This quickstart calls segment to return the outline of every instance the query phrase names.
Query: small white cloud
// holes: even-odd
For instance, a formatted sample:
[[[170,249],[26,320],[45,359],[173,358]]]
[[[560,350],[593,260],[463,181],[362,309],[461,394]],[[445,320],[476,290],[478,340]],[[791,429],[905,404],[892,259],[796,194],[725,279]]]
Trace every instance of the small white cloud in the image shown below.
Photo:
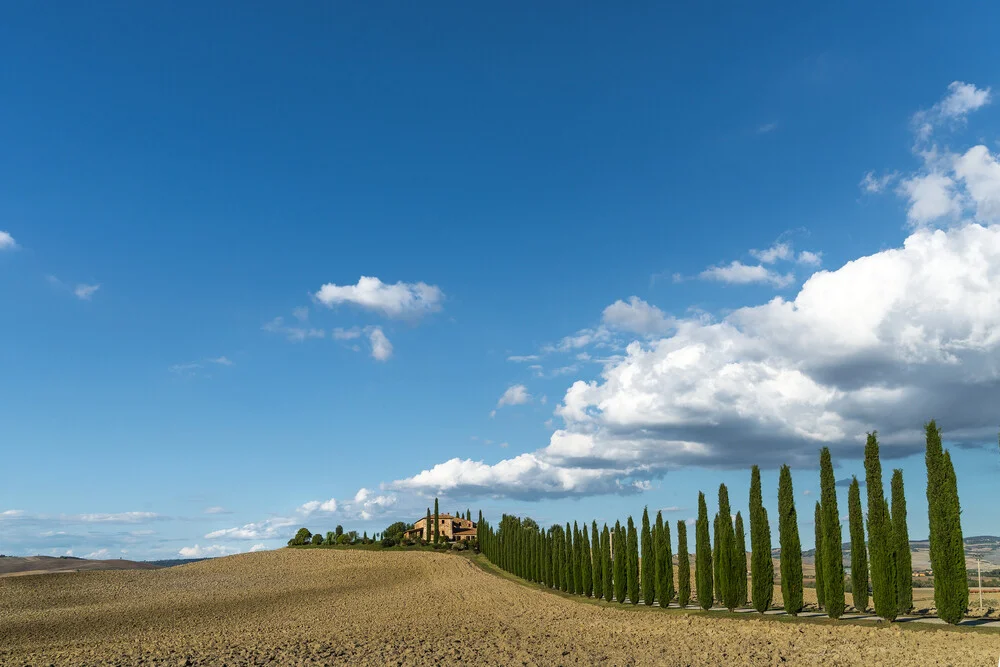
[[[496,407],[498,409],[505,406],[511,406],[529,403],[532,398],[523,384],[517,384],[508,388],[503,394],[498,401]]]
[[[876,176],[874,171],[868,171],[860,181],[859,186],[863,192],[870,194],[877,194],[881,193],[894,181],[898,178],[898,173],[894,172],[888,173],[881,176]]]
[[[233,548],[221,545],[207,545],[203,547],[197,544],[192,547],[182,547],[178,552],[181,557],[186,558],[207,558],[224,556],[232,554],[237,551]]]
[[[324,284],[314,296],[318,302],[331,308],[342,303],[351,303],[368,310],[379,312],[388,317],[399,319],[417,319],[427,314],[440,311],[444,295],[440,288],[422,282],[386,284],[376,277],[362,276],[356,285],[340,286],[332,283]]]
[[[378,361],[386,361],[392,356],[393,350],[393,346],[380,327],[374,326],[369,329],[368,333],[372,357]]]
[[[309,308],[306,306],[300,306],[302,307],[297,307],[292,310],[293,316],[299,321],[304,323],[308,320],[309,316]]]
[[[0,251],[7,250],[15,250],[18,246],[11,234],[5,231],[0,230]]]
[[[794,281],[794,276],[790,274],[780,274],[762,265],[747,265],[735,259],[728,265],[710,267],[700,273],[702,279],[738,285],[755,284],[769,284],[779,288],[786,287]]]
[[[676,506],[668,506],[660,509],[660,511],[667,513],[687,511],[687,509],[682,507]]]
[[[352,327],[347,329],[338,327],[333,329],[331,335],[336,340],[350,340],[359,338],[361,335],[361,329],[357,327]]]
[[[170,373],[183,376],[188,376],[194,374],[198,369],[202,368],[202,364],[195,362],[191,362],[187,363],[183,363],[171,365],[168,369]]]
[[[619,300],[605,308],[602,314],[602,321],[608,328],[644,335],[667,334],[674,325],[673,320],[665,315],[660,309],[635,296],[631,296],[627,302]],[[586,355],[584,360],[589,360],[590,356]]]
[[[505,442],[498,443],[500,448],[505,448],[509,447],[509,443],[505,441]]]
[[[913,128],[919,142],[925,142],[930,140],[935,128],[947,124],[960,124],[964,123],[968,114],[975,111],[991,102],[991,88],[980,89],[973,84],[955,81],[948,85],[948,94],[929,110],[921,110],[914,114],[911,120]]]
[[[907,215],[911,225],[918,226],[943,218],[957,218],[961,212],[960,196],[955,190],[955,181],[943,173],[931,172],[921,175],[917,175],[902,181],[898,191],[910,201]]]
[[[205,509],[203,511],[204,514],[229,514],[230,512],[223,507],[219,506],[213,506]]]
[[[136,523],[163,518],[159,515],[152,512],[136,511],[131,512],[111,513],[93,513],[76,515],[71,518],[84,523]]]
[[[758,134],[767,134],[774,131],[779,125],[775,122],[770,122],[758,126],[756,130]]]
[[[262,330],[272,333],[277,333],[286,336],[289,341],[298,342],[313,338],[321,338],[325,337],[325,333],[323,329],[291,326],[285,325],[283,317],[279,316],[262,326]]]
[[[90,559],[94,559],[98,560],[107,559],[110,554],[109,550],[106,548],[102,548],[88,554],[83,558]]]
[[[258,522],[249,523],[242,526],[213,531],[205,535],[205,539],[216,539],[224,537],[232,539],[240,539],[253,540],[273,538],[282,534],[290,527],[296,524],[299,518],[277,517]]]
[[[219,365],[228,366],[232,366],[234,362],[225,356],[219,356],[221,357],[214,358],[207,360],[211,363]]]
[[[309,515],[317,512],[330,513],[336,512],[338,507],[336,499],[332,498],[326,501],[321,501],[317,500],[309,501],[300,506],[297,511],[302,514]]]
[[[796,262],[803,265],[810,266],[819,266],[822,262],[822,252],[802,251],[798,255]]]
[[[807,489],[802,492],[802,495],[807,496],[813,495],[811,494],[813,493],[811,490]]]
[[[539,355],[531,354],[533,355],[516,355],[508,356],[506,360],[513,362],[527,362],[536,361],[540,359]]]
[[[252,553],[256,552],[266,550],[266,546],[262,543],[260,543],[253,545],[248,551]]]
[[[91,300],[92,296],[100,289],[101,285],[99,284],[84,284],[80,283],[74,289],[74,294],[78,299],[85,300]]]
[[[779,242],[764,250],[758,250],[754,249],[750,250],[750,254],[763,264],[772,264],[779,260],[789,260],[794,254],[791,245],[785,242]]]

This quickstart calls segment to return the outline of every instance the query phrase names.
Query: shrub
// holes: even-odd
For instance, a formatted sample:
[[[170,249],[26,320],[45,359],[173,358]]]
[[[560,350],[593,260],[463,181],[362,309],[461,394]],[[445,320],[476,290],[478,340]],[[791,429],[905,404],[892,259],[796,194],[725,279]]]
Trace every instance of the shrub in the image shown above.
[[[308,529],[303,527],[298,530],[293,540],[295,545],[303,545],[309,542],[312,536],[312,534]]]
[[[395,546],[397,544],[396,540],[390,537],[384,537],[380,543],[383,548],[387,548]]]
[[[314,545],[323,545],[323,536],[319,533],[317,533],[312,535],[311,543]]]
[[[341,534],[337,539],[337,543],[343,545],[349,545],[352,541],[350,535],[346,534]]]
[[[456,551],[464,551],[468,548],[465,543],[461,541],[457,541],[451,545],[451,550]]]

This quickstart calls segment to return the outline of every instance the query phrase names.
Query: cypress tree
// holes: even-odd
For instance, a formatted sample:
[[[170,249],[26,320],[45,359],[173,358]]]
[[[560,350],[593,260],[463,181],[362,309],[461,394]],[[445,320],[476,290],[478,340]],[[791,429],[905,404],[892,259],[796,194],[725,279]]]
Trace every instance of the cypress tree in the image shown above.
[[[616,600],[620,603],[624,603],[627,590],[626,573],[626,543],[625,532],[618,521],[616,521],[613,537],[614,542],[613,547],[613,551],[614,587]]]
[[[605,523],[601,532],[602,564],[603,596],[606,601],[611,602],[614,596],[613,589],[610,531],[606,523]]]
[[[629,601],[634,605],[638,605],[640,592],[639,569],[639,555],[638,532],[630,515],[628,519],[627,544],[626,577]]]
[[[433,539],[436,545],[439,541],[439,527],[440,523],[439,510],[439,505],[438,500],[439,499],[435,498],[434,509],[434,530]]]
[[[726,608],[732,611],[739,605],[739,593],[740,587],[738,579],[745,566],[745,552],[742,557],[744,567],[740,568],[737,550],[736,538],[726,484],[721,484],[719,490],[718,541],[717,547],[719,555],[718,568],[720,581],[719,586],[722,596],[722,602]],[[743,578],[745,584],[745,574]]]
[[[648,507],[644,507],[642,518],[641,535],[641,586],[643,601],[645,605],[649,606],[653,604],[655,596],[655,563],[656,559],[654,553],[648,511]]]
[[[657,515],[654,533],[654,547],[656,554],[655,558],[656,562],[655,566],[656,588],[661,607],[667,607],[673,596],[673,576],[669,524],[663,521],[661,510]]]
[[[591,597],[594,589],[593,574],[593,555],[586,525],[585,524],[582,530],[582,546],[581,550],[583,579],[582,595],[585,597]]]
[[[675,594],[673,566],[673,558],[671,542],[671,536],[669,522],[665,522],[662,534],[664,554],[663,557],[665,578],[664,598],[668,604],[674,598]]]
[[[719,513],[717,512],[714,517],[713,522],[713,546],[712,550],[713,558],[713,572],[714,594],[715,599],[719,604],[723,604],[722,584],[722,580],[720,568],[721,563],[720,552],[721,543],[719,531]]]
[[[896,581],[892,575],[891,520],[886,510],[877,432],[873,431],[867,435],[865,450],[865,471],[868,512],[869,565],[874,609],[876,614],[889,621],[895,620],[897,613],[897,598],[895,590]]]
[[[740,512],[737,512],[735,524],[736,548],[736,558],[737,574],[736,578],[737,588],[737,599],[739,608],[745,606],[747,602],[747,570],[746,545],[744,523]]]
[[[793,485],[789,466],[783,465],[780,470],[778,499],[779,519],[780,572],[783,603],[785,612],[795,616],[803,608],[803,576],[801,543],[799,535],[797,515],[794,502]]]
[[[600,540],[600,534],[596,525],[596,521],[592,521],[591,539],[592,557],[592,568],[593,594],[596,599],[600,599],[603,595],[603,549]]]
[[[713,568],[712,549],[709,536],[709,523],[704,494],[699,491],[698,510],[698,519],[696,525],[696,593],[699,604],[705,610],[710,609],[712,605],[713,581]]]
[[[815,529],[814,565],[815,573],[815,588],[817,596],[817,604],[819,608],[823,608],[826,600],[825,589],[825,579],[824,572],[825,560],[823,556],[823,543],[822,512],[820,503],[818,500],[815,505],[814,523]]]
[[[927,493],[930,534],[930,557],[934,580],[935,604],[939,618],[954,625],[959,622],[967,609],[968,585],[965,565],[964,544],[960,521],[961,510],[957,490],[957,481],[949,452],[943,450],[940,431],[933,420],[926,425],[927,448],[926,453],[927,477]]]
[[[653,522],[651,526],[651,537],[653,565],[653,583],[654,597],[657,601],[661,601],[664,581],[662,563],[663,549],[662,530],[663,532],[662,514],[658,514],[659,523]]]
[[[866,611],[869,599],[868,592],[868,566],[859,483],[856,477],[853,477],[849,490],[849,523],[851,539],[851,562],[852,598],[855,609],[861,612]]]
[[[904,492],[903,473],[902,469],[895,469],[891,480],[892,518],[896,548],[896,564],[898,613],[907,614],[913,608],[912,585],[912,557],[909,545],[906,502]]]
[[[574,565],[575,587],[576,594],[583,595],[583,575],[582,543],[580,533],[577,522],[573,522],[573,535],[574,539],[572,555]]]
[[[690,601],[691,586],[690,585],[690,560],[688,551],[687,540],[686,525],[683,520],[678,520],[677,524],[678,536],[678,572],[677,577],[678,603],[681,608],[685,608]]]
[[[428,506],[427,511],[425,526],[426,532],[426,541],[429,543],[431,540],[432,521],[430,509]]]
[[[828,447],[823,447],[820,454],[821,482],[821,493],[823,516],[823,524],[824,564],[823,568],[827,613],[830,618],[837,619],[842,615],[845,607],[842,543],[842,530],[836,493],[836,483],[832,463],[832,458]]]
[[[565,546],[566,550],[565,556],[567,565],[567,592],[573,594],[577,594],[577,567],[578,563],[575,557],[575,545],[574,540],[575,536],[568,521],[565,526],[566,542]]]
[[[565,550],[563,530],[561,526],[557,525],[552,527],[553,533],[553,559],[556,572],[554,579],[556,588],[564,592],[568,590],[565,565]]]
[[[751,473],[751,480],[749,504],[751,536],[751,567],[752,601],[755,609],[762,613],[768,609],[773,598],[774,570],[771,554],[771,537],[766,508],[763,506],[759,466],[753,465]]]

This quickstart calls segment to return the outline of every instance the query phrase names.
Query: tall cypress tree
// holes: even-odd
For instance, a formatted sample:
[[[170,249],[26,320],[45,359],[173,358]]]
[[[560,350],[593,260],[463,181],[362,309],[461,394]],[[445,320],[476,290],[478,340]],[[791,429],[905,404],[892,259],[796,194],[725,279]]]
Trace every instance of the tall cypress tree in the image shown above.
[[[678,603],[681,608],[685,608],[690,601],[691,586],[690,585],[690,562],[687,543],[686,523],[682,520],[678,520],[677,524],[678,536]]]
[[[737,606],[742,607],[746,605],[747,601],[747,574],[746,541],[745,536],[744,523],[740,512],[737,511],[735,525],[736,563]]]
[[[766,508],[763,506],[759,466],[753,465],[751,473],[751,480],[749,504],[751,535],[751,566],[752,600],[755,609],[763,614],[769,607],[773,596],[774,572],[771,550],[771,537]]]
[[[582,580],[582,595],[589,598],[593,592],[593,558],[590,541],[585,523],[581,533],[582,539],[581,554],[583,575]]]
[[[675,593],[674,586],[673,563],[670,528],[669,523],[664,523],[661,533],[662,549],[661,558],[663,565],[663,579],[662,588],[659,589],[662,597],[661,604],[666,607],[673,598]]]
[[[653,565],[654,593],[656,600],[660,602],[662,607],[667,605],[664,599],[665,586],[664,565],[663,561],[664,553],[663,530],[662,512],[658,512],[656,521],[652,524],[651,533],[652,539]]]
[[[625,532],[619,521],[616,521],[613,537],[613,575],[615,595],[616,600],[620,603],[624,603],[627,592],[626,569],[626,539]]]
[[[731,611],[740,605],[739,598],[740,586],[738,580],[741,572],[745,566],[745,552],[743,556],[744,566],[740,568],[737,550],[736,538],[726,484],[720,484],[719,490],[718,539],[718,549],[719,557],[718,570],[720,574],[720,587],[723,605]],[[745,584],[745,574],[743,578]]]
[[[842,549],[842,529],[836,493],[836,484],[829,447],[823,447],[820,454],[821,482],[821,492],[823,516],[824,571],[827,613],[830,618],[837,619],[842,615],[845,607],[843,558]]]
[[[823,553],[823,526],[821,505],[818,500],[815,505],[814,523],[815,529],[814,565],[815,573],[815,588],[817,596],[817,603],[818,607],[823,608],[826,600],[824,568],[826,563]]]
[[[601,537],[602,559],[602,577],[604,589],[603,594],[604,599],[609,602],[613,600],[613,583],[610,534],[607,524],[605,523],[602,530]]]
[[[778,499],[779,509],[780,574],[783,603],[785,612],[795,616],[803,608],[803,578],[801,545],[794,499],[792,479],[789,466],[783,465],[780,470]]]
[[[573,559],[575,568],[574,572],[575,576],[575,588],[578,595],[584,595],[584,578],[583,567],[582,542],[580,533],[577,522],[574,520],[573,527],[574,544],[573,551]]]
[[[861,612],[866,611],[869,599],[868,592],[868,564],[859,483],[856,477],[853,477],[849,490],[849,521],[851,540],[851,562],[852,596],[854,607]]]
[[[640,592],[639,569],[639,555],[638,532],[630,515],[628,519],[627,544],[626,577],[629,601],[634,605],[638,605]]]
[[[425,526],[426,531],[426,541],[429,543],[431,540],[432,521],[430,509],[428,506],[427,510]]]
[[[436,545],[439,541],[439,528],[440,522],[439,509],[439,505],[438,498],[435,498],[434,509],[434,530],[433,539]]]
[[[712,608],[713,582],[713,569],[712,548],[709,535],[709,522],[704,494],[699,491],[698,510],[698,517],[696,525],[696,593],[700,607],[706,610]]]
[[[644,508],[642,517],[641,534],[641,588],[643,601],[645,605],[649,606],[653,604],[655,596],[655,557],[652,542],[648,506]]]
[[[592,555],[592,568],[593,594],[596,599],[602,598],[604,590],[603,581],[603,550],[600,539],[600,534],[597,527],[596,521],[592,521],[591,541]]]
[[[865,450],[865,472],[868,514],[869,563],[873,604],[875,613],[890,622],[896,618],[898,605],[895,589],[896,582],[892,575],[891,520],[885,509],[885,500],[877,432],[873,431],[867,435]]]
[[[904,492],[903,473],[902,469],[894,469],[891,484],[892,510],[892,522],[896,547],[897,609],[900,614],[907,614],[913,608],[912,585],[912,557],[909,545],[906,502]]]
[[[960,505],[957,490],[957,482],[949,453],[943,450],[940,431],[933,420],[926,425],[927,448],[926,453],[927,477],[927,493],[930,534],[930,557],[934,580],[935,603],[939,617],[949,623],[955,624],[961,620],[967,608],[968,588],[965,565],[964,544],[960,521]]]
[[[571,594],[577,594],[577,568],[578,562],[575,557],[575,544],[573,539],[577,537],[573,531],[568,521],[565,526],[566,540],[566,551],[565,555],[567,566],[567,578],[568,592]]]
[[[720,549],[721,543],[719,532],[719,513],[717,512],[714,517],[713,522],[713,532],[712,541],[714,597],[719,604],[723,604],[722,586]]]

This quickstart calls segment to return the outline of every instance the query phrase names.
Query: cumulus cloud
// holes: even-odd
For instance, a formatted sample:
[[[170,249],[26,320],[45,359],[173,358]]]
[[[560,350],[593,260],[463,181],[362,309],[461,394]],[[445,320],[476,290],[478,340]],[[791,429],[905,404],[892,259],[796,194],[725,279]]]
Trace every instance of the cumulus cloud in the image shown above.
[[[912,118],[912,124],[919,140],[929,140],[936,127],[949,123],[959,124],[964,123],[968,114],[981,108],[991,102],[991,88],[980,89],[973,84],[955,81],[948,85],[948,94],[930,109],[918,111]]]
[[[336,340],[350,340],[359,338],[362,334],[360,327],[342,328],[338,327],[333,329],[331,335]]]
[[[880,194],[894,181],[899,177],[897,172],[886,173],[880,176],[876,176],[874,171],[868,171],[860,181],[859,186],[863,192],[870,194]]]
[[[356,517],[366,521],[376,517],[384,516],[396,506],[398,500],[396,496],[391,494],[374,494],[371,490],[361,487],[352,500],[345,503],[345,513],[350,516]]]
[[[602,326],[594,329],[582,329],[571,335],[563,337],[556,345],[551,344],[543,346],[542,352],[547,354],[553,352],[568,352],[592,345],[605,345],[611,340],[611,333],[606,327]]]
[[[496,409],[491,412],[491,416],[494,416],[497,409],[507,406],[521,405],[530,402],[532,398],[524,384],[516,384],[508,388],[499,399],[496,405]]]
[[[624,359],[605,367],[599,381],[573,383],[555,412],[565,425],[553,433],[547,447],[493,464],[455,458],[392,484],[393,488],[438,492],[526,497],[635,492],[634,482],[655,479],[676,466],[814,465],[817,449],[829,445],[836,455],[855,456],[862,453],[866,432],[878,428],[885,457],[908,455],[922,449],[922,423],[933,417],[944,418],[947,437],[959,442],[975,443],[995,440],[994,409],[1000,394],[1000,228],[970,224],[946,230],[916,230],[900,246],[856,259],[836,270],[813,273],[793,299],[777,297],[764,304],[739,309],[720,319],[679,320],[673,335],[628,346]]]
[[[812,266],[819,266],[822,262],[822,252],[802,251],[797,256],[796,262],[803,265]]]
[[[252,553],[256,552],[266,550],[266,546],[262,543],[260,543],[253,545],[248,551]]]
[[[91,300],[93,295],[100,289],[101,285],[99,284],[85,284],[81,283],[76,285],[73,291],[76,297],[81,300]]]
[[[540,359],[540,355],[532,354],[530,355],[516,355],[508,356],[507,359],[508,361],[521,363],[522,362],[529,362],[536,361]]]
[[[331,308],[344,303],[350,303],[365,309],[380,313],[390,318],[399,319],[416,319],[440,310],[444,295],[439,287],[421,282],[386,284],[376,277],[362,276],[356,285],[348,285],[340,286],[332,283],[324,284],[314,296],[317,301]]]
[[[205,539],[216,539],[223,538],[249,540],[255,540],[273,538],[281,535],[298,522],[297,518],[281,517],[275,517],[258,522],[248,523],[241,526],[213,531],[205,535]]]
[[[392,356],[393,350],[393,346],[380,327],[374,326],[367,330],[371,347],[371,356],[378,361],[386,361]]]
[[[324,501],[315,500],[307,502],[300,506],[297,511],[302,514],[309,515],[317,512],[332,513],[337,511],[337,500],[332,498],[331,499]]]
[[[5,231],[0,230],[0,251],[7,250],[12,250],[18,247],[12,235]]]
[[[84,558],[89,559],[103,560],[108,558],[110,554],[109,550],[106,548],[101,548],[84,556]]]
[[[700,273],[699,277],[703,279],[737,285],[756,284],[769,284],[775,287],[786,287],[794,281],[794,276],[789,273],[780,273],[761,265],[749,265],[735,259],[729,265],[711,266]]]
[[[604,309],[602,316],[602,321],[605,326],[611,329],[642,335],[662,335],[667,333],[673,328],[673,320],[657,307],[649,304],[636,296],[631,296],[627,302],[619,300]],[[587,355],[580,360],[589,360],[591,356]]]
[[[224,556],[232,554],[237,552],[237,550],[226,546],[217,544],[202,546],[195,544],[194,546],[188,547],[182,547],[177,553],[184,558],[207,558]]]
[[[753,249],[749,251],[751,255],[763,264],[772,264],[780,260],[789,260],[795,255],[790,244],[786,242],[778,242],[769,248],[762,250]]]

